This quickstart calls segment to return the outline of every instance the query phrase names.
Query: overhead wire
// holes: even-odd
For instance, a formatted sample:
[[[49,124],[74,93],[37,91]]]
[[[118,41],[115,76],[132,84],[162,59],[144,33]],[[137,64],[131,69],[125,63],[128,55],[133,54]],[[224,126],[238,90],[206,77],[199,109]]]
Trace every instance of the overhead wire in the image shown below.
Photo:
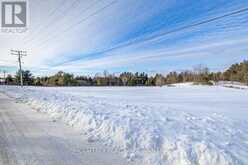
[[[64,30],[59,32],[60,33],[51,33],[54,35],[50,35],[48,39],[45,40],[39,44],[38,43],[38,47],[42,48],[44,46],[49,43],[47,42],[49,41],[56,38],[61,36],[62,33],[64,37],[66,34],[67,33],[78,26],[79,25],[88,20],[92,17],[96,16],[97,15],[106,9],[113,5],[117,3],[118,0],[115,0],[111,2],[104,6],[92,13],[76,22],[76,23],[69,26],[65,29]]]

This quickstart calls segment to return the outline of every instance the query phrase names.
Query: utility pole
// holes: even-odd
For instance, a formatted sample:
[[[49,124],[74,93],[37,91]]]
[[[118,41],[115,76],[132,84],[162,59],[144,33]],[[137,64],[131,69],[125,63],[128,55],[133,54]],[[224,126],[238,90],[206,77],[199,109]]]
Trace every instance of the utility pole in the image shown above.
[[[23,81],[22,66],[22,61],[21,61],[23,56],[27,56],[27,52],[25,51],[15,50],[11,50],[11,55],[19,56],[18,57],[19,68],[20,80],[20,84],[22,88],[23,86]]]
[[[2,77],[0,77],[0,83],[2,86]],[[0,70],[1,73],[3,71],[1,70]]]
[[[6,70],[3,70],[4,78],[4,85],[6,85],[6,72],[7,74]]]

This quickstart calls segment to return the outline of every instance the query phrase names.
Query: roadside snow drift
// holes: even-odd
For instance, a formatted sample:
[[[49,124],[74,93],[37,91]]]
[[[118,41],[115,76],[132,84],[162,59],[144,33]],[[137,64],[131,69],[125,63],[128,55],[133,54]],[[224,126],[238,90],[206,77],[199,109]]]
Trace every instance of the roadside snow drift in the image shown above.
[[[243,165],[248,164],[248,119],[246,115],[248,114],[248,90],[230,89],[222,87],[209,87],[184,85],[186,86],[154,88],[83,88],[49,88],[27,87],[22,89],[18,87],[0,87],[1,91],[21,102],[28,104],[38,111],[46,113],[56,120],[60,119],[72,126],[78,129],[87,137],[89,142],[101,142],[114,148],[118,148],[128,160],[132,161],[137,159],[142,160],[144,165]]]

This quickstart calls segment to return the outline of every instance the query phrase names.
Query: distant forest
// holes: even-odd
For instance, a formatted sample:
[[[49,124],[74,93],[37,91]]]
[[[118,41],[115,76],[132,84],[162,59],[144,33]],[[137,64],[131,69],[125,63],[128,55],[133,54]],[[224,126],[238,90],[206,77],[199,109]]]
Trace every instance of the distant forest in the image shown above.
[[[87,76],[74,76],[73,74],[67,73],[60,71],[56,74],[52,76],[38,77],[34,77],[31,72],[27,70],[23,71],[23,75],[24,85],[43,86],[161,86],[175,83],[192,82],[196,84],[200,84],[211,85],[215,82],[222,81],[234,81],[243,83],[248,85],[248,61],[244,61],[240,63],[234,64],[224,72],[210,72],[208,68],[200,65],[189,71],[177,72],[171,72],[167,75],[157,74],[153,76],[149,76],[145,73],[138,73],[124,72],[118,75],[118,76],[110,74],[106,71],[101,75],[97,75],[93,77]],[[15,85],[19,84],[20,80],[20,76],[19,72],[14,76],[8,75],[4,83],[10,85]]]

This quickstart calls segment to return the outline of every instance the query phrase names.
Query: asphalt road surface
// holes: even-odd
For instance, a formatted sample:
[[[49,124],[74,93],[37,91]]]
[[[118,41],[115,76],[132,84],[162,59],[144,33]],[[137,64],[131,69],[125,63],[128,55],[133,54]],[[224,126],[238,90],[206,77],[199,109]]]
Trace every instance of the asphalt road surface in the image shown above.
[[[19,103],[12,99],[0,93],[0,165],[77,165],[121,165],[134,164],[132,163],[128,162],[118,153],[112,152],[111,149],[96,143],[93,144],[87,141],[87,139],[76,130],[58,121],[55,121],[47,116],[30,108],[29,106]]]

